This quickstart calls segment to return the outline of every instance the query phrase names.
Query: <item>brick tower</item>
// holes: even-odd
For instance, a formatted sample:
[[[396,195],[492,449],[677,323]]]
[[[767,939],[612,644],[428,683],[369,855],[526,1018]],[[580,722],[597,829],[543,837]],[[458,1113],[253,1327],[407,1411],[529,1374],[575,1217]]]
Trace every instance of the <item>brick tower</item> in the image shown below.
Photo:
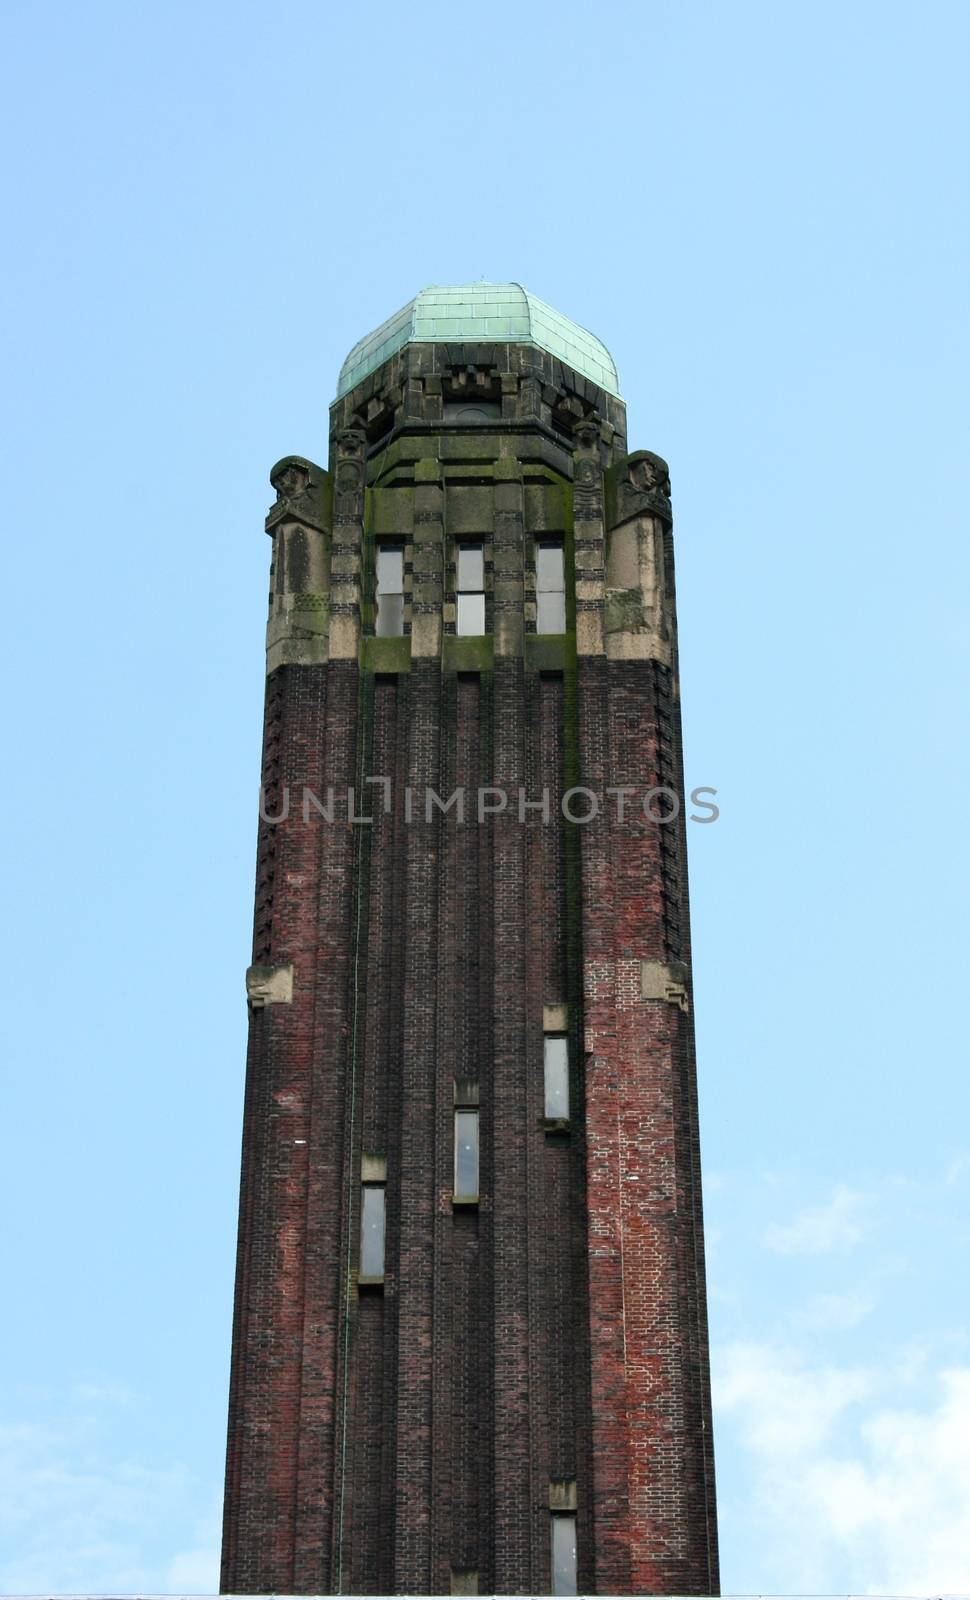
[[[693,1026],[670,502],[666,463],[648,451],[629,452],[614,363],[599,341],[513,284],[426,290],[349,354],[330,415],[330,468],[290,456],[275,466],[268,662],[232,1368],[222,1582],[224,1593],[715,1594],[718,1587]]]

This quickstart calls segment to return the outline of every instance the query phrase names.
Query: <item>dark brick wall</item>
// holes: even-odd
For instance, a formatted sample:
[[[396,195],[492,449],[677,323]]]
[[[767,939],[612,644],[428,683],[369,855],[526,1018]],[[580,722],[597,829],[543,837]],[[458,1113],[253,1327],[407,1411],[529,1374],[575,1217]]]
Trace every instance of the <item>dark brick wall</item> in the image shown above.
[[[565,824],[556,803],[569,784],[683,787],[675,665],[577,653],[573,633],[554,650],[461,656],[392,661],[377,649],[355,660],[276,668],[267,681],[263,779],[271,812],[291,785],[288,820],[259,830],[254,961],[294,967],[293,1002],[252,1010],[247,1073],[222,1585],[230,1593],[448,1593],[453,1570],[477,1572],[480,1593],[543,1593],[550,1589],[550,1482],[575,1483],[581,1593],[711,1593],[717,1583],[692,1012],[641,997],[641,961],[690,961],[684,828],[651,825],[635,807],[621,826],[611,809],[582,829]],[[406,452],[394,486],[370,490],[370,523],[403,539],[426,598],[442,572],[449,604],[455,532],[488,540],[495,623],[528,607],[535,533],[559,530],[572,550],[569,489],[524,433],[515,441],[527,482],[458,460],[455,480],[425,478],[419,518]],[[543,1126],[543,1006],[567,1003],[572,1075],[570,1128]],[[362,1157],[386,1161],[385,1282],[357,1287]],[[482,1148],[478,1207],[452,1206],[455,1081],[477,1087]],[[300,815],[302,784],[364,792],[370,825]],[[360,538],[364,634],[369,630],[371,534],[354,533],[356,509],[341,524],[341,614],[352,615],[353,539]],[[472,799],[467,816],[422,816],[425,785],[445,795],[462,786]],[[479,826],[473,792],[494,782],[511,792],[511,810]],[[550,789],[553,821],[517,818],[518,786],[534,799]],[[583,536],[591,573],[596,569],[596,493],[587,494]],[[394,806],[387,814],[367,774],[392,778]],[[415,789],[415,821],[404,825],[404,786]]]

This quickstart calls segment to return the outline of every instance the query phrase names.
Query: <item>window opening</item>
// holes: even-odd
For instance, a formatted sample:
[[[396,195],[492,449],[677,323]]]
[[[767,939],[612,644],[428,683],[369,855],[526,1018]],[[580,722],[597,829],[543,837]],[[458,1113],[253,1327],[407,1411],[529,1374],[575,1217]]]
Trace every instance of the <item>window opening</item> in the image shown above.
[[[400,636],[404,634],[404,551],[401,545],[381,544],[376,547],[376,597],[377,601],[376,634],[381,637]]]

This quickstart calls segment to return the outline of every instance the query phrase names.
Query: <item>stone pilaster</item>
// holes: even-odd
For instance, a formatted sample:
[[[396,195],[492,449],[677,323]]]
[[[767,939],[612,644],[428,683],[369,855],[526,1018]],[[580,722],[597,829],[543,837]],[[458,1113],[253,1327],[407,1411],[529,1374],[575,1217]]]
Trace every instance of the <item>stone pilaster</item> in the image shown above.
[[[441,654],[443,601],[444,537],[444,500],[439,461],[428,458],[415,463],[413,554],[413,583],[411,599],[411,660],[439,659]]]
[[[494,464],[494,558],[493,633],[496,659],[522,655],[524,650],[524,532],[522,467],[514,457],[502,456]]]
[[[601,657],[604,653],[604,569],[605,561],[602,453],[598,428],[588,423],[578,427],[573,463],[573,500],[576,600],[576,643],[578,657]]]
[[[350,427],[339,430],[334,441],[333,524],[331,565],[329,650],[330,660],[358,660],[361,632],[361,586],[364,509],[364,455],[366,440],[362,430]]]

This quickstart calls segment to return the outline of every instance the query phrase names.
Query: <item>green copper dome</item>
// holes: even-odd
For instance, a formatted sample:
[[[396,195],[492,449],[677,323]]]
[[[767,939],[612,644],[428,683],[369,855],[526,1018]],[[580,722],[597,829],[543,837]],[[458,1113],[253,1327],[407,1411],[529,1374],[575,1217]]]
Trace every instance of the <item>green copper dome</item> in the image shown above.
[[[409,342],[503,342],[530,343],[556,356],[564,363],[618,398],[620,393],[615,362],[599,339],[516,284],[494,284],[482,282],[469,285],[428,287],[374,331],[358,342],[344,361],[338,381],[337,398],[348,391]]]

